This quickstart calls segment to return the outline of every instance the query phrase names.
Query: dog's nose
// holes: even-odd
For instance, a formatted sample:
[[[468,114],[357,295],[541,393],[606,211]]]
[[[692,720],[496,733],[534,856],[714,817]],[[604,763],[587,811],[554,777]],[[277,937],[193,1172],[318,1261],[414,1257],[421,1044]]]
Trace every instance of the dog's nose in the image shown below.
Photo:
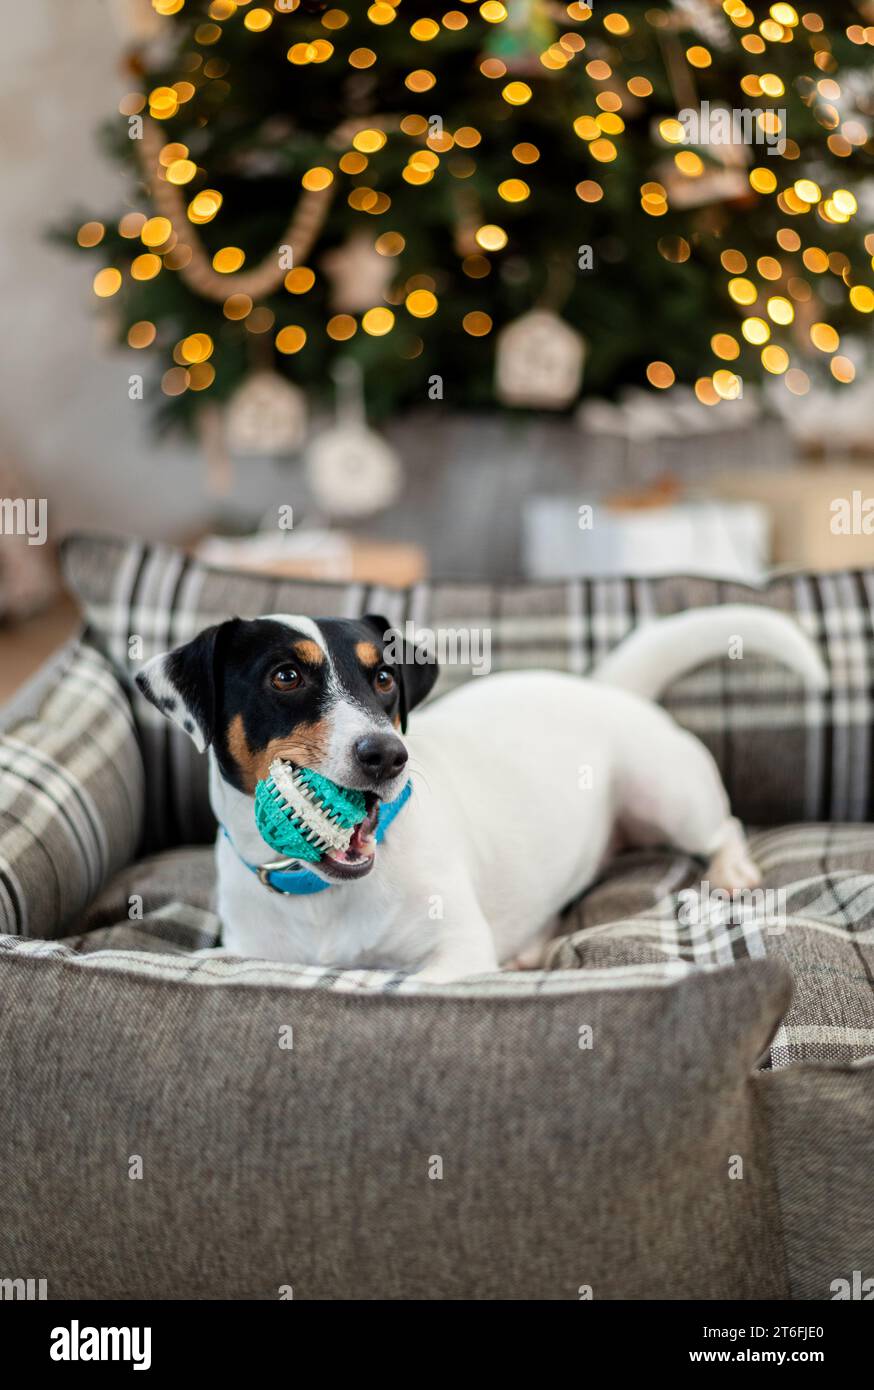
[[[378,781],[387,780],[398,775],[406,765],[408,754],[402,742],[396,737],[390,734],[369,734],[358,739],[354,746],[355,755],[360,765],[367,774]]]

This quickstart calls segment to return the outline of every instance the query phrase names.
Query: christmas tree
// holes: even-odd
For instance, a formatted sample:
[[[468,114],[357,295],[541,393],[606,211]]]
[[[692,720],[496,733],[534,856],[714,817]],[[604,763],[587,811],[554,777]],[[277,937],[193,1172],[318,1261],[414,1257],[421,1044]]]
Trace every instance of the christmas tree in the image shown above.
[[[526,375],[549,360],[560,380],[550,405],[569,406],[584,391],[609,395],[626,383],[665,389],[684,381],[710,405],[738,394],[739,382],[771,375],[801,395],[819,374],[847,383],[861,364],[874,304],[874,234],[867,232],[861,185],[872,166],[871,26],[865,27],[865,5],[842,4],[839,21],[783,3],[751,7],[742,0],[595,7],[538,0],[459,2],[458,8],[407,0],[341,7],[287,0],[266,7],[235,0],[151,0],[155,32],[125,56],[131,85],[105,135],[126,170],[126,206],[80,225],[76,238],[94,259],[94,292],[115,307],[121,338],[153,365],[145,373],[169,418],[192,422],[205,398],[227,401],[259,365],[275,370],[311,394],[326,392],[339,357],[356,357],[364,374],[368,410],[375,418],[438,393],[456,408],[538,403],[525,392]],[[585,374],[579,386],[578,335],[585,346]]]

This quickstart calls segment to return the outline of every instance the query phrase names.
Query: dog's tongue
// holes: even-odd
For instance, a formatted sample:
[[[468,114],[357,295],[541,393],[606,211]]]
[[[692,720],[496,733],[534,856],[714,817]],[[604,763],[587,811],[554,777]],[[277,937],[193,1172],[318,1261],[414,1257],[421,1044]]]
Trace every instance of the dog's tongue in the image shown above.
[[[364,820],[354,830],[348,848],[344,851],[327,851],[325,857],[337,863],[347,863],[366,858],[372,857],[375,851],[375,843],[373,836],[378,819],[379,804],[375,799],[373,804]]]

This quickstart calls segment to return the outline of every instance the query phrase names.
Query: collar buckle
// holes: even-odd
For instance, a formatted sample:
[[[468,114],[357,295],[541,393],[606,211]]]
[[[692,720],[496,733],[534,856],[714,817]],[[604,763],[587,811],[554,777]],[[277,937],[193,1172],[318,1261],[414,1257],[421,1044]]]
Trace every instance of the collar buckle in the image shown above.
[[[282,858],[274,861],[270,861],[262,865],[253,866],[260,882],[270,890],[279,894],[283,894],[284,890],[275,886],[270,877],[273,873],[291,872],[291,865],[299,864],[294,858]]]

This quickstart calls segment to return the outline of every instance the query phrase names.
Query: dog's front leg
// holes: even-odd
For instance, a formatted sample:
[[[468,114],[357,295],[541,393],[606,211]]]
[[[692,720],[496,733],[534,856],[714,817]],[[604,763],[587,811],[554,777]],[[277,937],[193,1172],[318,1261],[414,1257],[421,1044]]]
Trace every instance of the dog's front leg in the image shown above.
[[[414,978],[418,980],[444,983],[479,974],[496,972],[499,968],[493,935],[489,926],[478,907],[474,907],[469,913],[446,925],[445,931],[434,952]]]

